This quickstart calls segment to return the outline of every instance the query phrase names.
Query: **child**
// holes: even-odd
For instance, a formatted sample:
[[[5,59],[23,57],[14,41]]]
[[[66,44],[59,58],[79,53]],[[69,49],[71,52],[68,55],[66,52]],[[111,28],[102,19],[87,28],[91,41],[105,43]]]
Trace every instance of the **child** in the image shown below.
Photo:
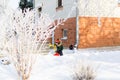
[[[59,53],[60,56],[64,55],[63,54],[62,50],[63,50],[62,40],[61,42],[58,38],[55,43],[57,44],[55,44],[57,49],[56,52]]]

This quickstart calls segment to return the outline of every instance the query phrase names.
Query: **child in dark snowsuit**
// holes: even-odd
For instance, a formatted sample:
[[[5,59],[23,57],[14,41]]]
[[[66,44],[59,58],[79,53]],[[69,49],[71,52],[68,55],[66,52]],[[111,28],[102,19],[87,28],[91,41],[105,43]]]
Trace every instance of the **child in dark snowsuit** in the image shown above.
[[[63,51],[63,46],[61,41],[59,40],[57,40],[56,43],[56,48],[57,48],[56,52],[60,54],[61,57],[63,54],[62,49]]]

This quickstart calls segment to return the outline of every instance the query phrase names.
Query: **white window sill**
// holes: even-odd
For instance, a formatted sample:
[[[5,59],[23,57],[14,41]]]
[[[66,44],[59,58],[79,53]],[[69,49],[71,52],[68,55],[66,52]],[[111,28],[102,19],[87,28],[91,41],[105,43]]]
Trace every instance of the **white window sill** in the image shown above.
[[[67,40],[67,37],[62,37],[64,38],[60,38],[63,40]]]

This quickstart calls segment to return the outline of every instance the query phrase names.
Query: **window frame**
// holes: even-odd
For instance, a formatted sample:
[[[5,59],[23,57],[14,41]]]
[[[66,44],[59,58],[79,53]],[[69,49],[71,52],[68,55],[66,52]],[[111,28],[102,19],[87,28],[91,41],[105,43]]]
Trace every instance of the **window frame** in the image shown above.
[[[63,35],[62,39],[66,40],[68,37],[68,30],[66,29],[62,29],[62,37]]]

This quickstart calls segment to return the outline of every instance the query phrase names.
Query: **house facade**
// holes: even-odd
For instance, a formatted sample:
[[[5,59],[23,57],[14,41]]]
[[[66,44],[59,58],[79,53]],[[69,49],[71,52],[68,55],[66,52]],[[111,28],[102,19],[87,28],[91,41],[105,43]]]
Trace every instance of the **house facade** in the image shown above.
[[[63,44],[65,47],[69,47],[69,45],[74,44],[72,45],[77,45],[78,48],[84,48],[97,47],[112,46],[116,46],[120,45],[120,7],[120,0],[100,0],[98,3],[98,0],[68,0],[70,1],[64,0],[51,0],[53,1],[47,0],[35,0],[35,7],[40,8],[38,9],[42,12],[48,13],[51,17],[54,16],[54,20],[67,18],[67,19],[64,23],[64,25],[58,25],[60,26],[56,28],[51,39],[51,42],[54,43],[54,41],[58,38],[62,40]],[[72,9],[75,5],[79,6],[75,9],[74,10]],[[70,17],[69,14],[69,13],[71,13]],[[74,3],[77,2],[78,4]]]

